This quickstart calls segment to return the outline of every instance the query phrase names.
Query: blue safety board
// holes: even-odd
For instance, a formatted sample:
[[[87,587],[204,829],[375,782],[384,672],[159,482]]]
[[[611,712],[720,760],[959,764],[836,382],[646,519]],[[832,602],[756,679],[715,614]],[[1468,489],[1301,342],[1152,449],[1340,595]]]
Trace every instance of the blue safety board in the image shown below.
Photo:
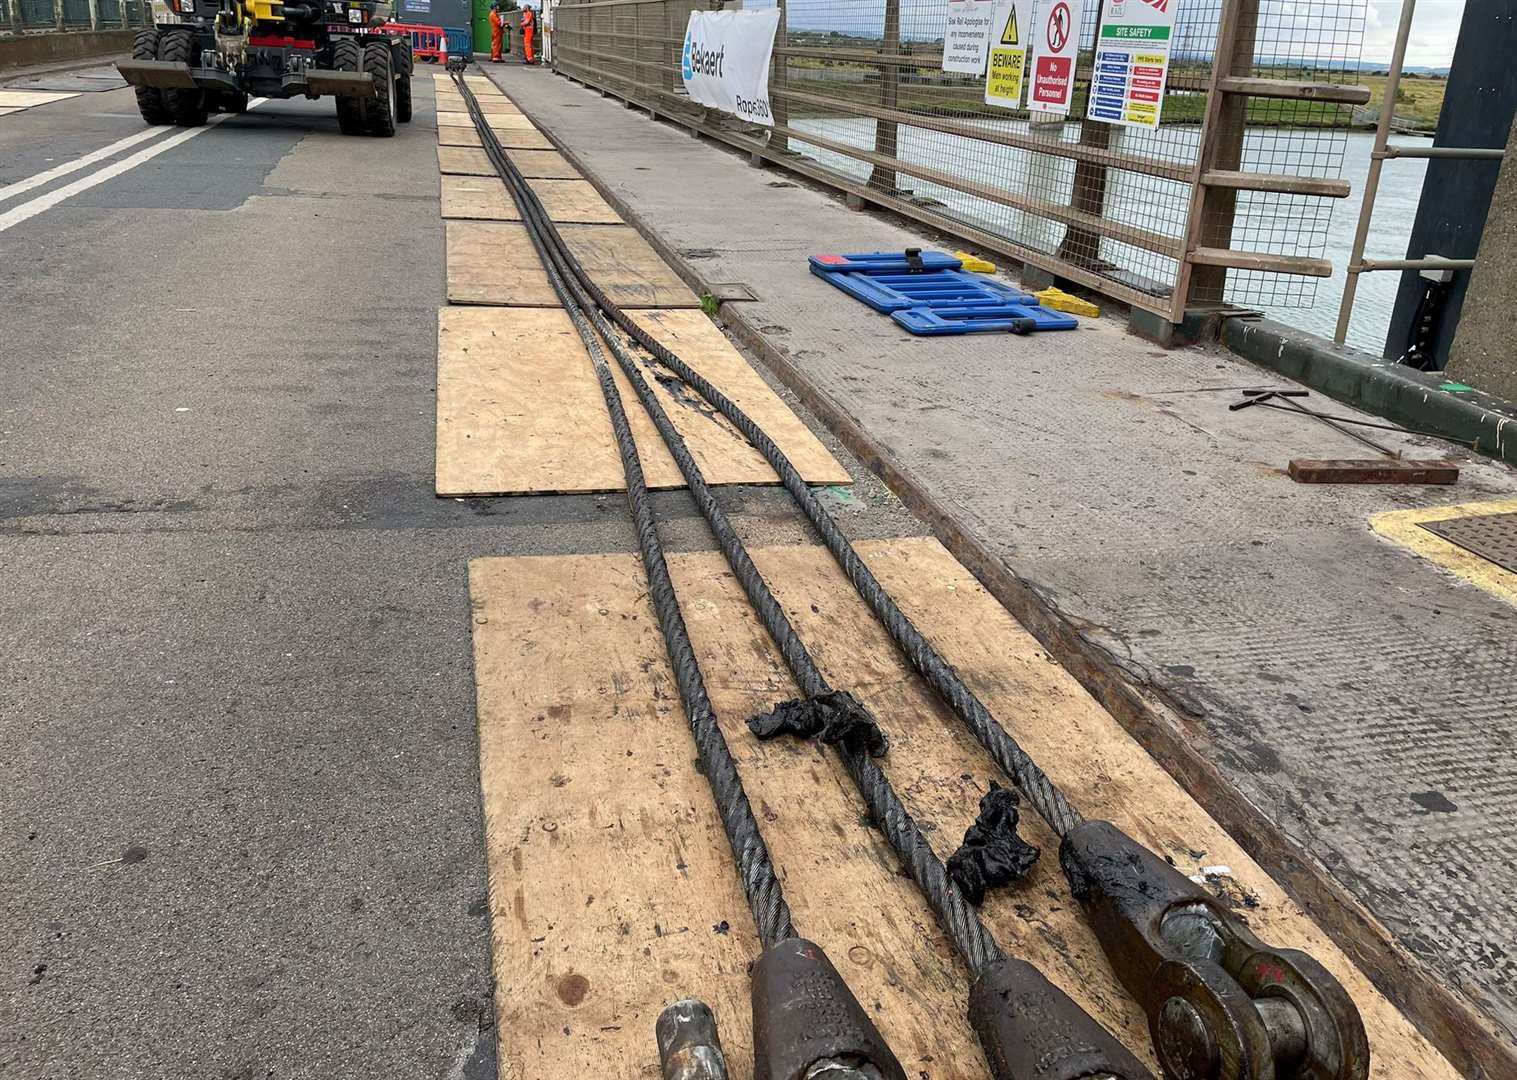
[[[940,252],[905,251],[812,256],[809,261],[811,272],[892,319],[915,335],[941,335],[997,331],[1019,333],[1077,328],[1074,318],[1040,307],[1035,297],[984,276],[964,271],[959,259]]]

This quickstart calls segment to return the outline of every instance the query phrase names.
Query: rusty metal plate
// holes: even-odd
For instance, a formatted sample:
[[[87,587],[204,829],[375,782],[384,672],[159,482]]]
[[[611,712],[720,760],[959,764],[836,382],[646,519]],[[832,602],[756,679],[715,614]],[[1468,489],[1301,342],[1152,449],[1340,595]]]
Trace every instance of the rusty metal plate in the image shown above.
[[[1421,527],[1454,544],[1509,571],[1517,573],[1517,512],[1483,516],[1459,518],[1421,523]]]

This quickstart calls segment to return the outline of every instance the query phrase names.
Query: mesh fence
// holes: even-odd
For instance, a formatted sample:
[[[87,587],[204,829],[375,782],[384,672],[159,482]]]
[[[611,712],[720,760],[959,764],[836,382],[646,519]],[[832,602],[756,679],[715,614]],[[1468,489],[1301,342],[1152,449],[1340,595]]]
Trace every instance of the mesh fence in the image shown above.
[[[1086,112],[1101,0],[1066,0],[1080,15],[1074,99],[1067,119],[985,103],[985,76],[942,71],[947,0],[743,0],[743,9],[783,8],[771,76],[773,131],[698,109],[683,94],[679,53],[690,10],[721,6],[684,0],[565,0],[554,10],[555,64],[573,77],[730,136],[761,142],[767,153],[784,153],[815,175],[960,236],[992,246],[1156,311],[1172,312],[1189,225],[1204,203],[1196,195],[1197,165],[1224,0],[1177,0],[1170,79],[1157,129],[1126,128],[1080,119]],[[1363,32],[1366,0],[1242,0],[1234,74],[1307,81],[1351,82]],[[1319,102],[1229,96],[1216,131],[1235,148],[1228,169],[1336,178],[1343,159],[1351,108]],[[1222,247],[1284,254],[1322,256],[1332,202],[1318,197],[1240,191],[1235,198],[1205,201],[1209,230]],[[1236,270],[1198,276],[1191,299],[1283,308],[1312,302],[1314,279]],[[1038,27],[1057,0],[1036,0],[1031,25]]]
[[[0,34],[55,31],[60,27],[60,10],[53,0],[0,0]],[[102,29],[118,29],[142,26],[142,0],[96,0],[98,27]],[[66,30],[86,30],[92,26],[89,0],[61,0],[61,25]]]

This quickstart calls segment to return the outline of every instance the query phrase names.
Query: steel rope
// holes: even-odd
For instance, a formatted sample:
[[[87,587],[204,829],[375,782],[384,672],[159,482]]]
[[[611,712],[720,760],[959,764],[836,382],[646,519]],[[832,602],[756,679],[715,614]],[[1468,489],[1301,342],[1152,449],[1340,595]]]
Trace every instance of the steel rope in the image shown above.
[[[550,279],[567,285],[581,311],[566,303],[597,366],[597,372],[606,365],[594,336],[581,324],[586,313],[603,336],[681,470],[725,557],[807,698],[831,693],[830,686],[800,639],[716,499],[682,437],[643,376],[635,357],[627,350],[584,287],[587,278],[536,197],[483,121],[472,93],[464,83],[463,92],[489,156],[510,187],[541,258],[546,251]],[[860,745],[845,741],[836,745],[874,820],[932,906],[950,939],[976,975],[1005,955],[962,896],[881,769]],[[638,497],[644,512],[637,515],[640,544],[645,529],[654,532],[645,490]],[[609,404],[616,394],[613,414],[621,410],[620,397],[607,371],[601,383]],[[678,633],[685,631],[676,600],[673,605]],[[699,672],[692,654],[689,661],[698,680]],[[537,234],[539,229],[549,235],[545,244]],[[636,454],[628,428],[627,445]],[[662,552],[655,550],[654,556],[662,564]],[[633,496],[629,470],[629,500]]]
[[[1078,810],[996,719],[901,610],[865,564],[797,470],[769,435],[718,389],[624,313],[580,267],[550,219],[545,221],[545,231],[566,257],[566,263],[596,306],[608,314],[618,327],[682,379],[732,423],[763,454],[856,589],[915,668],[961,718],[997,764],[1061,838],[1083,819]],[[522,184],[532,201],[536,195]],[[473,104],[471,90],[465,100]]]
[[[611,415],[613,431],[623,463],[628,496],[649,589],[703,772],[712,790],[723,825],[738,866],[743,889],[765,948],[796,935],[788,906],[729,747],[715,717],[701,671],[692,646],[658,537],[640,460],[621,398],[596,336],[579,303],[537,231],[529,222],[528,235],[555,291],[584,342]],[[510,168],[472,93],[456,72],[454,76],[496,169]]]

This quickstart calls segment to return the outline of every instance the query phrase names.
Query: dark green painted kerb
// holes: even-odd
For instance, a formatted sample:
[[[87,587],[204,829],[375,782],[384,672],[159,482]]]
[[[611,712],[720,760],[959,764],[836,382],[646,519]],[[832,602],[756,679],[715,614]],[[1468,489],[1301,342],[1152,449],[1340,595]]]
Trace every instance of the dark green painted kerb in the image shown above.
[[[1441,390],[1448,381],[1441,373],[1422,373],[1355,349],[1335,346],[1332,342],[1271,320],[1231,318],[1222,321],[1221,340],[1234,353],[1351,406],[1413,429],[1475,444],[1479,452],[1510,463],[1517,463],[1517,405],[1475,390]]]

